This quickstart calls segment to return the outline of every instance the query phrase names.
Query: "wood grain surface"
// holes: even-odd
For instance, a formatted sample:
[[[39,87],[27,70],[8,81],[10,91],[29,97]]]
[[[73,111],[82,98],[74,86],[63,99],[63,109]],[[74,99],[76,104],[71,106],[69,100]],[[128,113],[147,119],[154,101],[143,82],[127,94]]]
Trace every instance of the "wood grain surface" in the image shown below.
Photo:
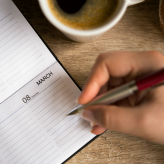
[[[134,6],[130,6],[121,20],[116,26],[107,32],[102,37],[91,43],[82,44],[73,42],[68,39],[50,24],[43,15],[36,0],[13,0],[17,6],[31,24],[42,38],[56,55],[60,61],[79,85],[81,87],[83,86],[92,66],[94,63],[97,56],[101,53],[109,51],[118,50],[134,51],[157,50],[164,54],[164,35],[160,28],[158,13],[159,0],[147,0],[143,3]],[[79,164],[83,163],[88,164],[149,164],[164,164],[164,146],[154,144],[139,138],[115,132],[111,131],[107,131],[65,163],[68,164]]]

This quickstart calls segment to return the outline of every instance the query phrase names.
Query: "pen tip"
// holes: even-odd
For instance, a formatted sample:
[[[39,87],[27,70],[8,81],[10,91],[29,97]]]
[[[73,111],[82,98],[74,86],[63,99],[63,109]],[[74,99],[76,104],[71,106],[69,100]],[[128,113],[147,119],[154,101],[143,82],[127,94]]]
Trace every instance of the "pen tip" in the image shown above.
[[[66,116],[78,114],[78,110],[74,110],[76,111],[73,111],[67,114]]]
[[[84,106],[80,105],[76,107],[72,110],[66,114],[66,116],[73,115],[80,113],[83,108],[83,107]]]

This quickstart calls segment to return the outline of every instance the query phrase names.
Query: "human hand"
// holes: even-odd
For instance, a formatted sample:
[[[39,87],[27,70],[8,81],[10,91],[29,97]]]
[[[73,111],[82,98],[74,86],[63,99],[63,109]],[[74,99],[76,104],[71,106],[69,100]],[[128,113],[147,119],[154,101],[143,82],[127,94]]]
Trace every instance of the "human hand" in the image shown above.
[[[114,104],[110,105],[98,105],[90,107],[84,110],[82,114],[84,119],[89,121],[94,124],[93,128],[91,132],[97,135],[103,133],[107,129],[108,129],[136,136],[138,136],[156,143],[164,144],[164,86],[161,86],[154,89],[149,89],[145,91],[139,92],[129,97]],[[78,100],[79,104],[85,104],[94,99],[98,95],[103,93],[114,87],[121,85],[135,79],[140,76],[154,72],[164,67],[164,56],[157,52],[111,52],[102,54],[98,57],[96,62],[91,71],[90,75]]]

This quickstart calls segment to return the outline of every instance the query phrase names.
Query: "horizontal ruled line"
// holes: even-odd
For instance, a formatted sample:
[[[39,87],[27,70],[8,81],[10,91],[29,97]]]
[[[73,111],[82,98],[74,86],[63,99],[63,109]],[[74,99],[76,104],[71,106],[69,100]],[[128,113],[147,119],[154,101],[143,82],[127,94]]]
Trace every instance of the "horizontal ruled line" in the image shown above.
[[[24,73],[24,74],[19,77],[18,78],[18,79],[14,81],[14,83],[24,76],[28,73],[33,69],[43,62],[45,59],[43,59],[37,63],[34,64],[36,65],[30,68],[30,69],[25,72]]]
[[[53,103],[61,97],[66,93],[70,90],[69,89],[67,90],[63,93],[61,94],[63,95],[61,95],[55,99],[56,100],[51,103]],[[38,111],[40,112],[35,115],[36,116],[37,115],[45,109],[50,105],[52,104],[50,104],[44,108],[40,111]],[[48,100],[44,101],[44,103],[42,103],[39,107],[43,105],[46,101],[47,102],[47,101]],[[60,93],[58,92],[62,90],[60,90],[56,93]],[[66,87],[67,86],[63,87],[62,89]],[[51,96],[50,98],[52,98]],[[62,99],[62,101],[63,101],[63,100]],[[61,103],[61,102],[60,101],[60,103]],[[37,107],[37,108],[38,108],[38,107]]]
[[[54,122],[54,120],[52,121],[47,125],[43,128],[45,128]],[[56,126],[61,123],[61,121],[62,121],[66,118],[64,117],[63,119],[55,125]],[[74,104],[68,108],[67,109],[66,111],[72,107],[76,105]],[[49,129],[48,132],[53,129],[53,127]],[[57,129],[54,133],[53,131],[53,134],[57,131]],[[75,116],[72,118],[73,119]],[[69,120],[68,121],[69,123]],[[60,128],[61,128],[61,127],[60,126]]]
[[[0,20],[1,21],[2,21],[10,15],[12,14],[10,12],[9,14],[5,16],[5,17]]]
[[[13,45],[12,43],[12,46],[10,48],[12,47],[19,42],[21,41],[19,40],[21,40],[27,36],[27,34],[25,35],[17,41],[16,42],[15,41]],[[7,48],[6,50],[5,50],[0,54],[2,54],[8,50]],[[25,42],[29,40],[29,38],[25,41]],[[20,45],[19,44],[19,46],[20,46]]]
[[[41,159],[39,158],[43,156],[41,155],[34,161],[33,162],[33,163],[37,161],[39,159]],[[53,149],[55,147],[51,147],[49,150]],[[29,160],[24,161],[27,162]],[[33,154],[32,158],[34,156]],[[48,159],[48,157],[45,158]],[[42,160],[41,164],[43,162]],[[31,157],[30,156],[30,158],[31,158]]]
[[[9,22],[15,19],[15,17],[12,18],[4,24],[1,26],[0,27],[1,28],[8,24]]]
[[[7,38],[9,36],[21,27],[22,26],[18,26],[18,27],[8,34],[6,35],[8,36],[6,36],[0,40],[0,42]],[[11,41],[11,40],[10,39],[10,41]],[[8,43],[8,42],[7,41],[7,43]]]
[[[76,143],[76,142],[82,138],[84,137],[82,136],[85,136],[88,132],[88,131],[81,136],[80,137],[80,138],[73,142],[75,143],[72,144],[63,151],[63,152],[67,150],[69,150],[67,149]],[[89,126],[88,124],[83,130]]]
[[[13,115],[21,109],[23,108],[23,106],[21,107],[9,116],[1,122],[0,123],[1,124]]]
[[[23,57],[24,59],[24,55],[25,56],[35,49],[37,47],[35,47],[33,48],[25,54],[20,57],[16,62],[20,61]],[[1,71],[0,70],[1,74],[2,72],[7,70],[14,65],[11,65],[5,69]],[[9,63],[11,59],[12,60],[13,60],[12,57],[9,61],[8,59],[7,62],[6,62],[2,65],[0,66],[3,66]],[[28,46],[24,49],[24,50],[28,48],[32,43]],[[17,54],[17,55],[24,52],[22,52],[22,51],[18,53]],[[37,52],[38,52],[38,51],[37,50]]]
[[[2,134],[1,134],[0,138],[1,137],[11,129],[16,125],[18,124],[28,116],[29,114],[25,116],[15,124]],[[24,125],[24,124],[23,123],[23,125]]]
[[[70,128],[71,128],[71,126],[79,121],[81,119],[77,120],[71,124],[69,124],[70,126],[67,130]],[[55,136],[54,140],[58,138],[62,133],[63,135],[63,133],[62,131],[59,135]],[[80,123],[79,127],[81,125]],[[59,140],[58,144],[60,142]],[[62,139],[64,139],[63,137]],[[73,119],[73,118],[72,117],[72,119]],[[65,124],[64,123],[64,125],[65,125]]]
[[[6,124],[5,123],[5,127],[4,125],[0,130],[1,130],[7,126],[11,123],[16,119],[22,115],[22,113],[23,115],[25,111],[23,112],[16,117],[12,120]]]
[[[10,40],[3,44],[0,48],[1,48],[7,44],[14,39],[21,34],[24,30],[21,31],[12,38],[10,38]]]
[[[10,74],[22,65],[24,65],[25,62],[28,66],[28,63],[32,63],[31,62],[30,60],[27,64],[26,62],[32,58],[35,57],[31,55],[27,60],[23,61],[22,61],[20,65],[17,65],[17,67],[13,69],[11,70],[13,71],[9,71],[10,73]],[[40,57],[36,56],[35,59],[31,60],[34,61]],[[11,74],[14,76],[19,73],[18,71],[16,74]],[[33,54],[33,55],[37,54],[39,51],[38,51]],[[8,75],[4,76],[5,78],[10,75],[6,74]],[[23,68],[21,71],[22,73]]]
[[[41,106],[46,102],[47,102],[48,99],[46,99],[43,103],[42,101],[42,105],[41,103],[37,108],[35,108],[32,112],[34,111]],[[44,96],[46,96],[52,91],[48,92],[48,93],[42,97],[40,97],[42,98],[38,100],[38,102],[42,100],[44,98],[46,97]],[[65,86],[60,89],[55,93],[53,94],[55,95],[60,92],[60,90],[64,89],[66,86]],[[62,83],[59,84],[59,85],[55,87],[55,88],[59,87]],[[31,109],[31,106],[30,107]]]
[[[65,105],[60,108],[54,113],[48,118],[42,122],[43,124],[46,120],[47,122],[47,119],[51,118],[54,114],[55,116],[55,113],[57,113],[60,109],[65,108],[63,107],[69,103],[68,101],[66,104],[63,104]],[[64,111],[59,115],[57,116],[59,117],[64,113],[66,112]],[[64,99],[64,100],[68,98],[72,93],[69,95],[69,96]],[[46,113],[47,114],[50,110]],[[75,98],[74,96],[73,100]],[[70,101],[71,101],[71,100],[70,99]],[[59,104],[58,103],[58,105],[59,105]],[[52,107],[52,109],[53,109],[53,108]],[[54,124],[54,126],[55,126],[55,125]]]
[[[17,47],[12,51],[6,55],[4,55],[6,56],[2,59],[4,60],[4,58],[5,58],[9,55],[11,54],[23,45],[30,40],[30,38],[25,41],[20,45],[17,46],[19,47]],[[6,53],[7,49],[5,50],[0,54],[2,55],[5,51]],[[2,60],[1,58],[0,62]]]
[[[82,131],[87,127],[90,125],[86,125],[83,129],[80,130]],[[69,140],[73,139],[77,134],[78,136],[78,133],[75,135],[70,139]],[[83,137],[79,136],[81,137],[75,141],[73,142],[76,142],[81,138]],[[62,148],[65,144],[65,143],[61,146]],[[74,130],[78,128],[79,127],[75,128]],[[85,122],[84,120],[83,124]],[[82,124],[81,123],[81,125],[82,125]],[[88,133],[88,132],[87,131],[87,133]],[[68,148],[67,147],[67,149],[68,149]]]
[[[10,26],[6,29],[4,30],[6,31],[1,32],[0,35],[4,34],[5,32],[11,28],[18,23],[18,21],[16,22]]]
[[[3,139],[0,143],[1,143],[5,140],[11,136],[6,137],[4,140]],[[19,128],[21,128],[20,126],[17,130],[14,131],[13,133],[14,133],[18,130],[19,130]],[[31,117],[26,123],[32,119]],[[26,130],[31,126],[27,127],[24,131]],[[20,133],[15,137],[15,138],[20,135]],[[12,141],[11,139],[8,143]],[[23,126],[25,124],[24,122]],[[3,145],[2,149],[4,147]],[[22,133],[22,132],[21,131],[21,133]]]
[[[18,141],[12,145],[4,152],[3,151],[3,155],[5,153],[11,148],[15,145],[26,137],[36,129],[38,128],[38,126],[33,129],[31,131]],[[28,141],[32,138],[37,134],[38,134],[38,132],[36,133],[32,136],[31,136],[29,140],[28,138]],[[26,130],[30,127],[28,127],[24,130]],[[12,141],[9,141],[5,146],[10,142]],[[15,150],[12,152],[13,153]],[[9,156],[11,153],[8,155]],[[41,131],[41,130],[40,129],[40,131]],[[27,142],[27,141],[26,140],[26,142]]]
[[[50,87],[60,80],[61,78],[60,76],[59,78],[52,83],[52,84],[47,87],[41,92],[37,95],[37,96],[44,92],[45,91]],[[50,92],[49,92],[40,99],[39,100],[43,99],[46,95],[47,96],[47,94],[51,93]],[[30,106],[28,107],[31,108],[34,104],[35,106],[35,103]],[[57,87],[59,86],[57,86],[52,90],[51,91],[51,92]],[[62,80],[62,82],[60,84],[64,82]],[[33,111],[32,110],[32,112],[33,112]]]
[[[20,152],[22,152],[33,144],[39,139],[37,139],[27,147]],[[9,162],[11,161],[19,155],[20,154],[18,154],[14,156]],[[44,137],[44,134],[39,137],[40,139],[43,135]],[[37,146],[39,146],[41,144],[39,143]],[[35,146],[34,150],[36,148]],[[26,153],[26,155],[27,155],[27,154]],[[6,156],[6,158],[7,158],[7,157]],[[18,161],[17,160],[17,162],[18,162]]]

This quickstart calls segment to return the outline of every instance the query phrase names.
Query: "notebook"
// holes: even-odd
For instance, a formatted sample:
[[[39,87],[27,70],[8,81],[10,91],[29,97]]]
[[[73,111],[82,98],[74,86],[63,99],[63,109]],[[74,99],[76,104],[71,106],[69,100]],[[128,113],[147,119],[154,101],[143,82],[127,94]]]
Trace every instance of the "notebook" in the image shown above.
[[[91,128],[89,123],[80,118],[78,115],[66,117],[66,114],[77,105],[75,101],[78,97],[80,93],[80,90],[58,61],[52,54],[47,47],[26,20],[15,5],[11,0],[0,0],[0,164],[28,164],[32,163],[39,164],[59,164],[65,161],[95,137],[90,131]]]

